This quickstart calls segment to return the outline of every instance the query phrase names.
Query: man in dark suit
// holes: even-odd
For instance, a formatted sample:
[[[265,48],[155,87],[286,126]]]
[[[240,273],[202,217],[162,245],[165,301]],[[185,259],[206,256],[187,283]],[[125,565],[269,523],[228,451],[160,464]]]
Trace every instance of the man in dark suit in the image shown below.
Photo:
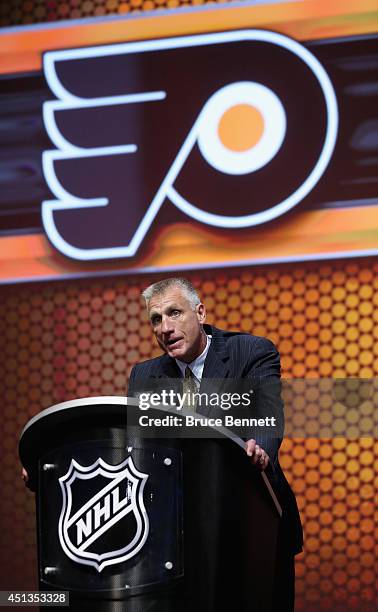
[[[257,387],[257,400],[267,414],[270,404],[273,410],[281,411],[282,405],[279,393],[272,392],[280,378],[280,362],[279,355],[272,342],[267,339],[243,333],[227,332],[205,324],[206,310],[192,284],[184,278],[170,278],[151,285],[143,293],[152,329],[158,343],[164,352],[162,356],[135,365],[131,372],[129,386],[129,395],[133,394],[142,382],[151,378],[181,378],[195,389],[199,389],[203,379],[251,379]],[[266,470],[283,510],[278,539],[278,558],[274,597],[274,612],[294,610],[294,555],[301,551],[303,542],[301,525],[294,495],[279,465],[278,454],[281,439],[262,434],[246,440],[245,449],[256,469]]]

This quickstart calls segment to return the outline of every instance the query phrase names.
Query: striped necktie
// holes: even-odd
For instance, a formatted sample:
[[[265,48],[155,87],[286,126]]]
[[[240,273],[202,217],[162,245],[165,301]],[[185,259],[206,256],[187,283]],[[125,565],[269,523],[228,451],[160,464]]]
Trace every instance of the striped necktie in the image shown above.
[[[197,386],[195,381],[195,377],[192,371],[188,365],[185,370],[183,382],[184,407],[192,411],[196,411],[197,398],[193,395],[198,392]]]

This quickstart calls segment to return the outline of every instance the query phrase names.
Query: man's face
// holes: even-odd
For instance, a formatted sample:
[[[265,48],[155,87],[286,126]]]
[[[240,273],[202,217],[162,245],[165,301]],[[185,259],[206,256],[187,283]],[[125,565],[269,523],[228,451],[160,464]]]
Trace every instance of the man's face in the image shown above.
[[[147,306],[148,315],[150,319],[155,336],[160,346],[169,356],[180,360],[189,363],[202,353],[206,345],[206,336],[202,328],[202,324],[205,320],[206,315],[205,306],[200,304],[193,309],[185,294],[180,287],[170,287],[163,294],[152,297]]]

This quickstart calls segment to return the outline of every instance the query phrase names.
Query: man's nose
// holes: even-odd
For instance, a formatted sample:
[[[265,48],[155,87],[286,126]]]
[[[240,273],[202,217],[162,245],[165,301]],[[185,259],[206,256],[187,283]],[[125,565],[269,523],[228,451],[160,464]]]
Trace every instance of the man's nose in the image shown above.
[[[172,332],[174,329],[172,323],[172,321],[167,317],[163,316],[162,318],[161,329],[162,333],[166,334]]]

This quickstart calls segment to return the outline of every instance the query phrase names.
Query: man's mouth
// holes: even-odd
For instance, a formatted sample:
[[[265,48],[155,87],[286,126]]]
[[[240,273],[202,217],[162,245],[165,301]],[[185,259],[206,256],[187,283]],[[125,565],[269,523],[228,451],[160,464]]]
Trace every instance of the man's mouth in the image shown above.
[[[183,338],[179,337],[181,338],[175,338],[168,340],[165,344],[167,349],[171,349],[175,348],[175,347]]]

